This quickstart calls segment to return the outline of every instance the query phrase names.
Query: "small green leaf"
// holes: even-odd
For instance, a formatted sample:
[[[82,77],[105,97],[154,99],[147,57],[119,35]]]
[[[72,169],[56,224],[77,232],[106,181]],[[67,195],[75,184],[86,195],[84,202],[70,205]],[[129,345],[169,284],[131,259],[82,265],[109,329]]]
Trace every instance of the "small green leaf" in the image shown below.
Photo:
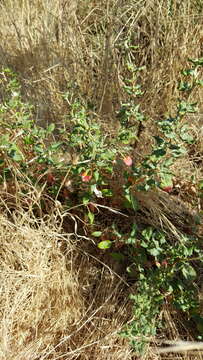
[[[203,190],[203,180],[200,180],[198,186],[199,190]]]
[[[10,151],[9,150],[9,155],[14,161],[18,162],[23,160],[24,159],[23,155],[20,150],[17,146],[16,144],[13,144]]]
[[[140,243],[142,247],[147,248],[148,246],[148,242],[147,242],[143,240],[142,239]]]
[[[95,237],[99,237],[103,234],[102,233],[101,231],[96,231],[91,234],[91,235]]]
[[[185,280],[192,281],[196,278],[196,274],[197,275],[195,270],[190,264],[186,263],[185,263],[182,268],[182,270],[181,268],[183,276],[187,279]]]
[[[130,236],[125,240],[125,244],[126,243],[130,245],[132,245],[136,243],[137,239],[134,237]]]
[[[189,130],[190,130],[188,126],[184,125],[180,130],[180,138],[185,142],[189,144],[192,144],[194,142],[194,138],[193,137],[189,132]]]
[[[143,237],[147,240],[149,241],[151,238],[153,234],[153,228],[151,227],[147,227],[149,228],[144,229],[142,232]]]
[[[103,241],[98,244],[98,248],[105,250],[103,249],[109,249],[111,247],[112,243],[110,240],[105,240]]]
[[[22,155],[19,153],[15,153],[13,157],[13,160],[17,162],[19,162],[23,160],[24,159]]]
[[[195,83],[197,83],[197,85],[203,86],[203,80],[199,80]]]
[[[90,221],[91,226],[94,222],[94,213],[93,213],[89,211],[88,213],[88,217]]]
[[[21,154],[16,152],[17,151],[12,150],[10,153],[10,155],[14,161],[19,162],[23,160],[23,158]]]
[[[135,236],[137,232],[138,229],[136,223],[133,223],[132,229],[130,234],[131,236]]]
[[[84,205],[87,205],[90,201],[91,198],[90,194],[87,193],[83,196],[82,201]]]
[[[112,190],[110,189],[102,189],[102,194],[106,197],[111,197],[113,194]]]
[[[203,58],[191,59],[190,57],[188,60],[193,63],[193,64],[197,66],[198,65],[202,66],[203,64]]]
[[[169,187],[173,188],[173,175],[171,174],[161,174],[161,183],[160,185],[162,189]]]
[[[190,75],[195,76],[196,76],[196,70],[194,69],[186,69],[188,70],[183,70],[182,73],[184,76],[192,76]]]
[[[160,253],[160,249],[152,248],[154,249],[148,249],[149,254],[155,257],[159,255]]]
[[[99,171],[97,170],[95,171],[94,172],[94,177],[96,181],[97,182],[98,182],[100,175]]]
[[[62,142],[55,142],[57,143],[53,143],[49,148],[50,151],[58,150],[61,146],[62,144]]]
[[[130,189],[128,189],[127,188],[125,197],[129,204],[131,208],[135,211],[137,211],[139,209],[139,205],[137,200],[135,196],[131,193]]]
[[[136,211],[139,209],[139,205],[137,200],[134,195],[131,195],[131,201],[133,210]]]
[[[52,133],[53,132],[55,128],[55,124],[53,123],[52,123],[48,126],[47,131],[48,133]]]
[[[190,91],[192,88],[193,87],[190,83],[181,81],[179,84],[178,89],[178,90],[183,91]]]

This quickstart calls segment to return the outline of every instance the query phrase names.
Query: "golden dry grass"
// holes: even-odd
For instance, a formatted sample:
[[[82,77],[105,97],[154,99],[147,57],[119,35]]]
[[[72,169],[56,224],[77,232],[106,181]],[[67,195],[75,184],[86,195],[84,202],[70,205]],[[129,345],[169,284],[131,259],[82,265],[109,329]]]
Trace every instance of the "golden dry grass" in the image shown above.
[[[0,330],[1,334],[0,355],[1,359],[9,360],[60,359],[95,359],[100,357],[104,359],[127,359],[131,351],[122,339],[118,337],[117,332],[128,318],[127,309],[127,300],[124,294],[127,290],[124,282],[108,267],[99,262],[95,258],[91,259],[87,252],[82,252],[72,240],[68,234],[63,234],[54,223],[53,219],[46,223],[42,221],[38,223],[27,214],[22,214],[16,217],[16,221],[9,221],[5,216],[1,214],[0,225],[1,253],[0,258],[1,280],[1,296],[0,305],[1,309]]]
[[[153,0],[139,1],[130,0],[126,2],[113,0],[96,2],[90,1],[60,1],[38,2],[20,1],[1,2],[1,64],[9,64],[21,73],[25,94],[36,105],[37,118],[42,121],[51,120],[60,121],[66,110],[61,95],[70,86],[75,87],[75,95],[93,103],[97,111],[112,118],[124,95],[121,88],[127,74],[125,66],[127,60],[146,67],[140,76],[140,81],[145,92],[141,100],[143,109],[147,115],[155,119],[164,113],[171,110],[177,98],[177,80],[182,69],[186,64],[188,57],[201,57],[203,36],[202,27],[202,8],[193,1],[173,1],[173,14],[168,9],[170,2]],[[139,45],[139,50],[133,51],[128,45]],[[201,103],[201,91],[196,96]]]
[[[43,125],[52,122],[59,124],[63,122],[69,110],[68,104],[64,101],[63,94],[69,92],[72,100],[79,98],[91,104],[100,120],[110,129],[114,128],[116,120],[115,112],[126,98],[122,86],[127,75],[126,61],[146,68],[138,75],[144,94],[140,100],[142,109],[148,118],[152,131],[146,126],[136,150],[141,155],[146,151],[152,132],[155,131],[154,121],[164,114],[174,110],[178,94],[177,85],[181,70],[186,66],[188,57],[201,57],[203,53],[203,33],[202,29],[203,9],[201,1],[189,0],[182,1],[148,0],[144,1],[126,0],[85,0],[52,1],[6,0],[0,2],[0,67],[9,66],[19,73],[24,99],[34,105],[36,121]],[[9,220],[9,214],[2,213],[0,219],[0,234],[1,304],[0,321],[1,333],[0,356],[3,360],[72,359],[130,360],[135,358],[128,344],[117,335],[123,324],[131,318],[131,306],[127,301],[128,287],[122,278],[102,261],[86,250],[83,243],[74,236],[64,232],[56,216],[50,216],[47,221],[35,219],[31,213],[22,213]],[[192,154],[174,167],[181,188],[180,197],[185,201],[189,199],[181,181],[195,173],[197,180],[202,178],[202,163],[200,163],[203,149],[201,137],[202,131],[202,88],[190,96],[199,102],[199,115],[187,118],[197,139],[196,145],[192,149]],[[151,223],[163,222],[163,206],[166,213],[180,213],[180,204],[174,209],[174,202],[161,194],[153,194],[147,199],[143,194],[139,194],[143,207],[151,212]],[[172,331],[176,319],[168,319],[171,338],[175,339],[178,335],[178,330]],[[149,349],[145,359],[161,359],[160,355]],[[135,52],[129,45],[140,45]],[[201,359],[202,355],[197,353],[192,359]],[[202,209],[202,204],[195,204],[196,208]],[[173,354],[173,360],[180,357]],[[1,195],[6,203],[6,196]]]

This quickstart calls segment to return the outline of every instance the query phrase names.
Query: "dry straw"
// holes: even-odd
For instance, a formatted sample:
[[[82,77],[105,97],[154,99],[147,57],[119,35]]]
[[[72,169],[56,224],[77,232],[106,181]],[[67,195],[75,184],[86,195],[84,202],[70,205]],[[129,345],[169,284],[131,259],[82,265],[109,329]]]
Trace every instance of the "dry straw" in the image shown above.
[[[77,251],[69,236],[61,233],[53,223],[53,217],[51,222],[37,222],[24,213],[16,217],[16,222],[10,222],[2,215],[0,219],[0,228],[1,250],[0,260],[1,276],[1,298],[0,302],[1,308],[0,330],[1,334],[0,353],[1,359],[9,360],[60,359],[75,359],[79,356],[83,359],[100,356],[104,359],[113,359],[117,352],[117,359],[125,359],[129,353],[128,345],[124,345],[123,340],[118,338],[117,332],[121,327],[127,316],[126,300],[123,292],[126,286],[110,268],[95,258],[90,258],[87,252]],[[111,356],[108,352],[111,348]]]

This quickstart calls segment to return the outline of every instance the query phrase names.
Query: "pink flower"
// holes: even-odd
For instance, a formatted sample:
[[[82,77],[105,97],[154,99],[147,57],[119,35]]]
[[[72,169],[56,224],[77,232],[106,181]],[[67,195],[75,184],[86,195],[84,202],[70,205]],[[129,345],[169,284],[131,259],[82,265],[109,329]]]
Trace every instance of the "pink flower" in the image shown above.
[[[129,166],[132,166],[133,161],[131,157],[130,156],[126,156],[123,160],[124,164],[125,162],[125,165]]]
[[[84,182],[89,182],[91,180],[92,176],[93,175],[88,175],[87,172],[83,172],[81,175],[83,183]]]

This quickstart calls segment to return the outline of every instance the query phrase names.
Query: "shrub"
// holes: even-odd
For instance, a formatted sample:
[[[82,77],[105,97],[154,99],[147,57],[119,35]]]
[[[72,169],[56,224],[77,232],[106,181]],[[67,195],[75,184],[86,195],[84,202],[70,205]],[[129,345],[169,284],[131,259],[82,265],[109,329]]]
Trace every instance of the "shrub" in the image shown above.
[[[31,105],[23,103],[20,84],[17,75],[9,69],[3,69],[1,73],[1,84],[5,90],[4,98],[0,108],[1,135],[0,142],[1,185],[3,189],[19,198],[21,205],[29,209],[36,206],[36,200],[40,205],[40,210],[47,212],[46,201],[60,202],[62,208],[74,214],[75,209],[82,208],[83,221],[89,222],[89,231],[94,237],[99,239],[98,247],[103,250],[111,248],[119,242],[124,244],[125,250],[127,245],[127,251],[124,255],[130,264],[129,271],[133,268],[136,275],[137,291],[131,297],[134,303],[134,321],[127,326],[123,334],[130,339],[136,351],[143,351],[146,343],[156,332],[158,315],[165,301],[169,301],[174,307],[191,316],[199,316],[197,292],[193,281],[196,277],[195,264],[202,261],[200,246],[197,238],[183,233],[175,241],[171,241],[167,234],[147,225],[142,231],[136,225],[126,234],[113,229],[114,239],[102,238],[102,231],[98,230],[95,221],[95,214],[99,206],[109,208],[116,201],[118,209],[136,212],[141,208],[135,192],[147,192],[161,189],[167,193],[172,192],[174,175],[171,169],[176,159],[187,153],[187,146],[194,142],[189,128],[181,122],[185,115],[196,111],[196,103],[190,103],[186,98],[196,86],[202,85],[202,81],[198,80],[198,68],[203,65],[203,59],[189,59],[192,68],[182,71],[183,80],[179,83],[179,89],[183,96],[178,100],[176,114],[157,121],[158,135],[154,136],[154,141],[151,152],[138,162],[133,158],[133,144],[137,141],[136,130],[146,120],[137,103],[142,93],[137,81],[137,74],[142,70],[128,63],[128,72],[131,77],[127,79],[124,88],[131,100],[127,103],[122,103],[117,115],[120,125],[116,134],[105,133],[101,122],[97,121],[96,114],[90,111],[86,104],[77,99],[70,104],[70,110],[64,122],[64,126],[57,130],[59,135],[56,141],[55,125],[51,124],[45,129],[34,122],[34,113]],[[35,201],[30,198],[31,189],[38,189]],[[114,252],[114,257],[119,258],[119,254]],[[64,94],[64,98],[68,99],[68,94]]]

